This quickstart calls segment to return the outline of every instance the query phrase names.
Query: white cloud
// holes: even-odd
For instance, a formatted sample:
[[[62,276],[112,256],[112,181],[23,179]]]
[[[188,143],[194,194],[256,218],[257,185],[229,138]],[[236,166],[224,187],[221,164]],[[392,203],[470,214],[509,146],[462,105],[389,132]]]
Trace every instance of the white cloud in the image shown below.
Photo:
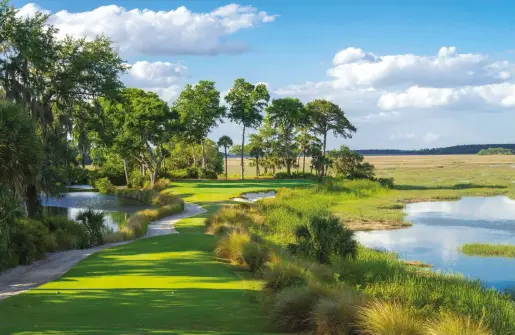
[[[390,92],[381,95],[378,101],[378,107],[385,110],[391,110],[405,108],[418,108],[453,107],[459,107],[467,109],[488,106],[488,105],[501,108],[509,108],[515,106],[515,84],[505,83],[500,84],[496,84],[477,86],[469,86],[454,88],[438,88],[413,86],[402,92]]]
[[[508,62],[493,62],[487,55],[477,54],[461,54],[457,53],[456,47],[442,47],[436,56],[422,56],[411,54],[388,55],[380,56],[355,48],[347,48],[337,53],[333,60],[333,66],[326,73],[333,78],[333,87],[338,88],[345,88],[359,86],[382,88],[396,85],[446,87],[460,85],[479,85],[495,83],[499,83],[512,77],[515,72],[515,67]]]
[[[183,6],[167,11],[154,11],[147,9],[135,9],[129,10],[123,7],[115,5],[102,6],[90,11],[74,13],[65,10],[52,14],[48,21],[59,29],[61,35],[71,34],[75,36],[91,38],[99,34],[104,34],[110,37],[123,53],[129,53],[151,55],[211,54],[242,52],[246,50],[246,46],[240,42],[227,40],[227,36],[231,35],[241,30],[252,28],[264,23],[274,22],[276,17],[254,7],[231,4],[219,8],[207,13],[195,13]],[[37,10],[49,12],[30,2],[21,8],[18,15],[27,17],[34,14]]]
[[[157,62],[139,61],[133,64],[132,64],[130,69],[123,79],[126,85],[139,87],[152,85],[150,86],[162,87],[169,86],[175,83],[179,80],[185,77],[188,70],[186,66],[179,64],[167,62]]]

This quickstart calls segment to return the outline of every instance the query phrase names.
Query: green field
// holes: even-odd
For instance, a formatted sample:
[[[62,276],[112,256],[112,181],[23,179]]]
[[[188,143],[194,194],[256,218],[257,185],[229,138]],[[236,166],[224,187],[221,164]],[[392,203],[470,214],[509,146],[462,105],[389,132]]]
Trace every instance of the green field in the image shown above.
[[[0,301],[0,334],[232,334],[264,334],[266,323],[260,312],[255,293],[260,288],[259,281],[245,278],[245,272],[236,272],[228,265],[213,258],[214,237],[204,234],[204,220],[229,199],[244,192],[266,189],[307,185],[306,181],[224,182],[195,182],[175,182],[170,190],[188,200],[201,204],[209,211],[205,214],[181,220],[177,227],[181,234],[157,237],[106,250],[93,255],[81,262],[61,278],[23,294]]]
[[[96,254],[81,262],[61,278],[23,294],[0,301],[0,334],[7,334],[263,334],[270,330],[257,301],[257,292],[261,286],[260,281],[247,277],[247,272],[238,270],[213,257],[214,236],[204,235],[204,219],[215,212],[231,198],[245,192],[308,185],[309,181],[264,180],[200,182],[196,181],[174,182],[168,190],[188,201],[200,204],[208,210],[207,214],[182,220],[176,225],[181,234],[141,240]],[[402,204],[409,201],[429,199],[455,198],[466,195],[493,194],[510,194],[514,170],[515,159],[508,157],[483,157],[479,160],[470,156],[441,156],[437,157],[372,157],[380,176],[394,176],[398,189],[368,197],[355,199],[351,197],[335,198],[331,205],[332,210],[360,229],[370,229],[379,222],[383,228],[402,219]]]

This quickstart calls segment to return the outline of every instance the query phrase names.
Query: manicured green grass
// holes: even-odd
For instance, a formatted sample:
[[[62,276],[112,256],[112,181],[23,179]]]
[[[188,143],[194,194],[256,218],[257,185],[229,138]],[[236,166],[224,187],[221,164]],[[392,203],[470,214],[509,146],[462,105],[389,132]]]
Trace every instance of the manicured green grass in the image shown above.
[[[260,289],[260,282],[249,277],[246,271],[240,272],[213,256],[214,237],[203,234],[205,218],[217,211],[230,197],[249,191],[304,185],[305,182],[271,180],[266,182],[176,182],[170,190],[189,201],[195,200],[209,210],[205,214],[181,220],[176,226],[181,234],[156,237],[105,250],[89,257],[78,264],[61,278],[25,293],[0,301],[0,334],[214,334],[233,335],[238,334],[265,334],[267,323],[256,301],[256,291]]]
[[[497,244],[488,244],[473,243],[469,244],[465,244],[460,247],[460,251],[467,255],[479,256],[492,257],[506,257],[515,258],[515,245]]]

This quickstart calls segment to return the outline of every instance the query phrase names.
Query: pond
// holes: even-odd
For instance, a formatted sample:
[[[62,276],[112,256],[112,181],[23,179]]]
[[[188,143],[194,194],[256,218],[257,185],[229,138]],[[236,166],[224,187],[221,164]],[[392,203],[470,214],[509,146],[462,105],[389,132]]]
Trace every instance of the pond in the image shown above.
[[[449,273],[460,273],[467,277],[480,280],[488,287],[502,289],[515,287],[515,259],[506,258],[471,256],[463,255],[458,248],[465,243],[475,243],[515,244],[515,201],[503,196],[495,197],[467,197],[457,201],[433,202],[421,202],[407,205],[405,209],[406,215],[405,220],[413,223],[413,227],[407,229],[383,231],[360,232],[356,234],[358,241],[367,247],[384,249],[398,253],[399,257],[406,260],[416,260],[433,265],[433,269]]]
[[[52,197],[42,197],[42,204],[44,208],[44,214],[50,216],[66,216],[70,219],[74,220],[78,213],[89,208],[105,213],[105,224],[110,230],[117,231],[121,223],[125,222],[130,215],[135,212],[150,207],[136,200],[128,199],[110,195],[105,195],[94,191],[93,188],[86,185],[72,185],[69,189],[75,191],[63,193],[58,198]]]

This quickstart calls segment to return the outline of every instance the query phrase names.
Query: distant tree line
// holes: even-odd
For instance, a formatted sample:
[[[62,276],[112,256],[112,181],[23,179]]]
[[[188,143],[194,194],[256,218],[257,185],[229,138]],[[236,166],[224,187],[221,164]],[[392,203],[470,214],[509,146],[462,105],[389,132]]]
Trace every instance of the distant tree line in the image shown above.
[[[478,152],[478,155],[513,155],[514,153],[514,151],[513,150],[500,147],[495,147],[493,148],[483,149]]]
[[[493,148],[502,148],[511,150],[515,150],[515,144],[472,144],[470,145],[461,145],[439,148],[412,150],[386,149],[379,149],[361,150],[357,150],[360,154],[365,155],[448,155],[471,154],[478,154],[481,150]]]

